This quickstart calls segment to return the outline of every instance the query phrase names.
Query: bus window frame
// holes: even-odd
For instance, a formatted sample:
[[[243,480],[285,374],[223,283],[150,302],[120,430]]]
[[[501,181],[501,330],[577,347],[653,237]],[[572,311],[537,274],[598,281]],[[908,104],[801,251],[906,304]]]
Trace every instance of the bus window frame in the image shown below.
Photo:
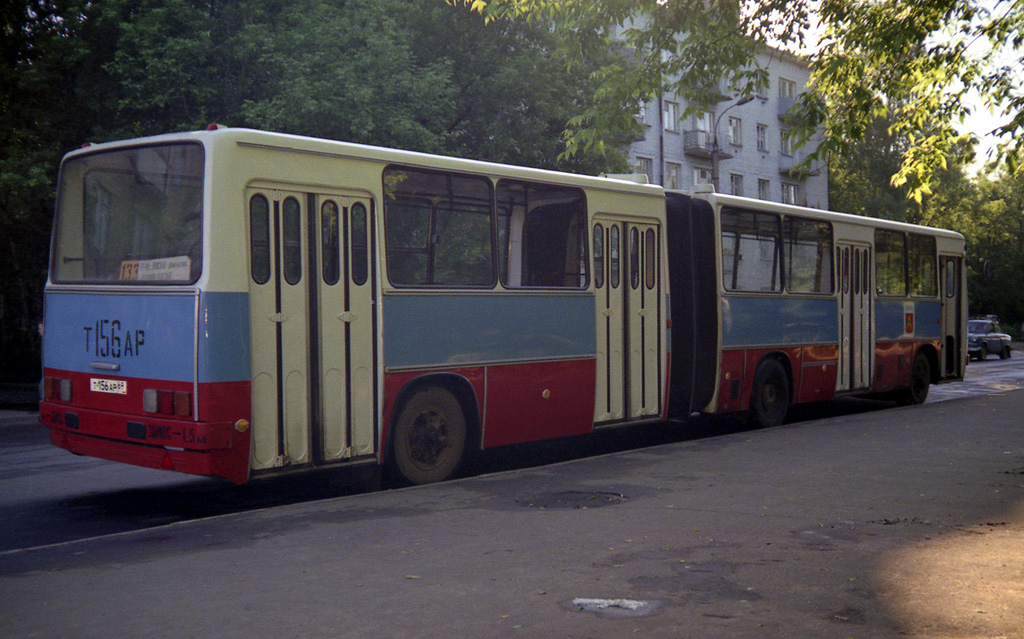
[[[383,238],[384,248],[383,265],[387,275],[387,280],[395,289],[428,290],[440,289],[445,290],[457,289],[494,290],[498,284],[497,267],[497,254],[498,250],[496,237],[497,215],[495,208],[495,183],[489,176],[475,173],[422,167],[395,163],[386,165],[382,170],[383,202]],[[488,234],[490,261],[488,283],[440,283],[436,282],[418,283],[396,282],[391,262],[392,254],[396,252],[414,252],[407,247],[393,248],[389,232],[392,207],[390,203],[395,201],[395,185],[389,185],[389,172],[407,172],[425,175],[441,176],[448,181],[449,195],[454,195],[450,180],[457,179],[471,180],[486,185],[487,193],[487,213],[489,220]],[[436,266],[437,235],[436,231],[438,202],[432,202],[428,212],[428,232],[423,250],[428,258],[427,274],[433,280]],[[425,197],[411,194],[410,198],[422,199],[429,202]],[[433,250],[434,265],[429,264],[430,257]],[[449,205],[458,202],[449,197]]]

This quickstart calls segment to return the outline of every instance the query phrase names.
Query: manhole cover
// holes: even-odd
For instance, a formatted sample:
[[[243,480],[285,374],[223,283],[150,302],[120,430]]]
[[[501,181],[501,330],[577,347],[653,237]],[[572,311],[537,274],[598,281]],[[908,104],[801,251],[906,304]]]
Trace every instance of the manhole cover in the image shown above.
[[[564,492],[542,494],[526,498],[517,498],[517,503],[523,506],[546,509],[575,509],[594,508],[617,504],[626,500],[625,495],[609,492],[595,492],[570,491]]]

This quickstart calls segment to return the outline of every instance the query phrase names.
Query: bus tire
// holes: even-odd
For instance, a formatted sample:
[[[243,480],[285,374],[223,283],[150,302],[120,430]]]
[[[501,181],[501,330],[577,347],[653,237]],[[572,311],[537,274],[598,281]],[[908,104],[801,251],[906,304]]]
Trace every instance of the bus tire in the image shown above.
[[[924,403],[927,398],[929,391],[931,379],[931,368],[928,357],[922,352],[918,352],[914,359],[909,388],[905,391],[904,398],[904,403],[911,405]]]
[[[439,387],[427,387],[416,391],[405,403],[397,419],[391,436],[394,467],[401,479],[411,484],[424,484],[442,481],[452,476],[462,461],[466,449],[467,433],[466,419],[460,402],[448,391]]]
[[[1004,345],[1002,352],[1000,354],[1000,359],[1007,359],[1011,357],[1011,347],[1008,345]]]
[[[752,387],[748,420],[751,426],[761,428],[768,428],[778,426],[784,422],[790,402],[790,389],[789,378],[784,366],[777,359],[767,358],[760,363],[756,370]]]

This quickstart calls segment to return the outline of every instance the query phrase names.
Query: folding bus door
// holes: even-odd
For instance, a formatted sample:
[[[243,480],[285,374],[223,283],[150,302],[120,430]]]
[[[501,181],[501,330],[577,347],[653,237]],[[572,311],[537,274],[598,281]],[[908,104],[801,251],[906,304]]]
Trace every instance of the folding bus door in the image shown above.
[[[659,416],[665,368],[661,356],[660,305],[663,292],[659,253],[661,227],[655,224],[631,223],[597,215],[592,229],[593,237],[594,279],[596,298],[596,342],[597,364],[594,420],[597,424]]]
[[[307,235],[309,201],[304,193],[265,189],[251,189],[247,195],[250,237],[250,317],[252,396],[252,421],[251,468],[257,470],[311,462],[308,349],[310,344],[307,255],[310,248]]]
[[[320,412],[318,416],[321,435],[317,448],[320,460],[325,462],[372,454],[376,449],[375,431],[374,316],[374,280],[372,270],[370,231],[373,227],[371,202],[362,196],[318,195],[320,251],[318,321],[320,350],[318,355]]]
[[[866,389],[870,387],[874,349],[874,337],[872,313],[872,276],[874,271],[870,246],[848,243],[837,243],[838,290],[839,364],[837,383],[837,391]]]
[[[250,237],[250,318],[252,385],[252,437],[251,462],[253,471],[288,466],[310,466],[374,453],[376,449],[373,273],[372,268],[372,207],[369,199],[351,195],[329,195],[254,188],[247,193]]]
[[[940,255],[940,271],[942,279],[942,336],[943,367],[942,378],[962,379],[964,373],[964,326],[962,321],[964,300],[962,293],[962,257],[956,256]]]

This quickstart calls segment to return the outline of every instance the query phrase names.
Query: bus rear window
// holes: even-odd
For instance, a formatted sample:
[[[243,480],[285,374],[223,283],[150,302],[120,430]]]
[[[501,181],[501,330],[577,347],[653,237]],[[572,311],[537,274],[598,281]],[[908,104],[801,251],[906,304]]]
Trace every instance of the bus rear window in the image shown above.
[[[204,148],[196,144],[174,144],[161,146],[149,146],[95,153],[68,160],[61,167],[51,270],[52,281],[67,283],[192,283],[201,273]]]

